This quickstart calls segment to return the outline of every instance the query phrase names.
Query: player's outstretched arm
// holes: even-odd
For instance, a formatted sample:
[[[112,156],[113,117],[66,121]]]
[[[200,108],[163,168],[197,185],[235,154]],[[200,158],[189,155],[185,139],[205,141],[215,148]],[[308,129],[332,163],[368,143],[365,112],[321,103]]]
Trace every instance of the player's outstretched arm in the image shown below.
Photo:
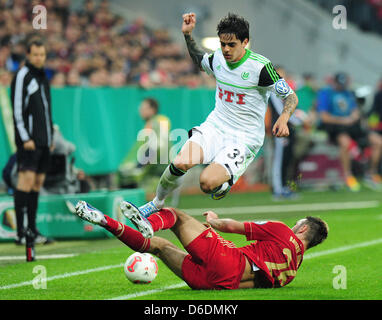
[[[196,23],[196,15],[193,13],[187,13],[182,16],[183,18],[182,31],[184,35],[188,50],[189,53],[194,63],[202,70],[201,64],[204,54],[198,47],[195,41],[192,37],[192,35],[191,35]]]
[[[208,223],[215,229],[222,232],[229,233],[245,234],[245,230],[244,223],[231,219],[222,219],[218,218],[218,215],[212,211],[208,211],[203,214],[206,218],[206,222]]]
[[[290,94],[285,98],[284,107],[281,114],[274,125],[272,129],[272,132],[275,136],[280,137],[285,137],[289,136],[289,129],[287,124],[289,120],[289,119],[294,112],[298,104],[298,99],[297,95],[293,92],[294,93]]]
[[[298,98],[295,92],[294,92],[285,98],[284,107],[282,113],[286,113],[290,117],[294,112],[298,104]]]

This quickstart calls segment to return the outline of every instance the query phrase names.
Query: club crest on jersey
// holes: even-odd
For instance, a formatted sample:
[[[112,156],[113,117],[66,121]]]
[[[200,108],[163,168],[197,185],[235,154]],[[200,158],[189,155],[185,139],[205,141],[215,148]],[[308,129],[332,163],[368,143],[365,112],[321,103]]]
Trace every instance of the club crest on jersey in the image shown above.
[[[250,73],[248,72],[244,72],[246,71],[242,72],[241,77],[243,80],[247,80],[249,77]]]
[[[285,95],[289,93],[290,89],[289,85],[288,85],[284,79],[279,79],[275,84],[275,89],[278,94]]]

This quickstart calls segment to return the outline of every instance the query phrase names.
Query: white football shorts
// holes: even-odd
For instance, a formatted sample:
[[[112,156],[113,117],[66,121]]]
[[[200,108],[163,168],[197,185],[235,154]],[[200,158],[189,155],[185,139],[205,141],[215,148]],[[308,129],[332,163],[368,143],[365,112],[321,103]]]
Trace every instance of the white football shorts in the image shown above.
[[[229,184],[231,185],[235,184],[242,174],[245,172],[249,165],[254,159],[261,146],[255,147],[251,146],[251,150],[247,145],[243,143],[243,139],[226,133],[221,129],[208,122],[205,122],[191,129],[189,134],[190,136],[188,140],[196,143],[201,146],[203,153],[203,164],[217,163],[225,167],[228,173],[231,177]]]

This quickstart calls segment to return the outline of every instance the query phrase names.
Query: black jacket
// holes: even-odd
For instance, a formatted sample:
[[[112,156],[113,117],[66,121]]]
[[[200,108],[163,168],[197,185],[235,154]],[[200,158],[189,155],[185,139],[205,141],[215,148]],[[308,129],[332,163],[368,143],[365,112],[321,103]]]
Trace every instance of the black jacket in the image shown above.
[[[13,115],[15,130],[15,140],[17,147],[22,147],[23,143],[31,139],[34,141],[36,146],[41,147],[51,146],[53,139],[53,128],[51,108],[51,103],[50,86],[44,70],[36,68],[27,61],[25,65],[16,74],[11,83],[11,97],[13,108]]]

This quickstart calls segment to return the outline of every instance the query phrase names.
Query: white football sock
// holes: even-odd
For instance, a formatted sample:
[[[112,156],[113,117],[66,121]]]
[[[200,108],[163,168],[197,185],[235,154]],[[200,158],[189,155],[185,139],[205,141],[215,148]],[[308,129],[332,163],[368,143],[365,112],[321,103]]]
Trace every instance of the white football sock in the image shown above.
[[[155,206],[158,208],[157,204],[163,206],[165,200],[170,193],[182,184],[182,177],[186,173],[174,167],[171,163],[165,170],[162,175],[158,184],[156,192],[156,196],[153,201]]]

